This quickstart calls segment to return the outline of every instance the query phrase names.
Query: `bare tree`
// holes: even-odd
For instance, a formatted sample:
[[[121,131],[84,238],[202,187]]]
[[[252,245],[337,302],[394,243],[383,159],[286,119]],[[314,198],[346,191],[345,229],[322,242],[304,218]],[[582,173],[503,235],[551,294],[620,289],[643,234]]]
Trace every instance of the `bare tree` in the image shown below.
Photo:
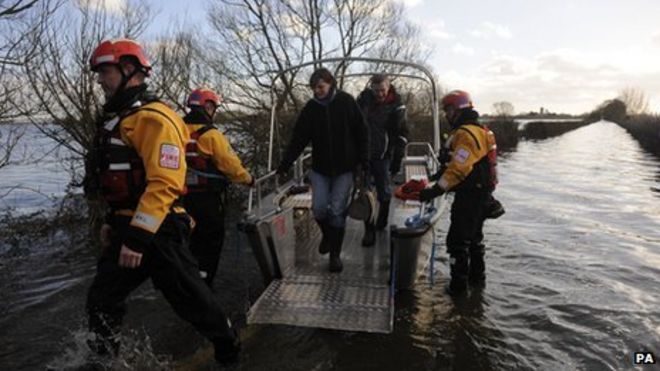
[[[93,146],[93,141],[96,131],[96,123],[101,104],[101,95],[89,66],[89,59],[95,47],[104,39],[123,37],[135,38],[140,35],[131,33],[144,30],[149,14],[136,12],[128,20],[122,16],[131,11],[115,12],[95,5],[91,0],[82,0],[64,4],[51,14],[40,18],[41,24],[24,37],[18,47],[21,55],[29,56],[21,60],[21,72],[23,86],[12,99],[12,105],[17,112],[24,117],[41,132],[68,150],[72,180],[74,184],[80,184],[84,170],[91,167],[89,154]],[[144,11],[143,0],[129,3]],[[89,209],[94,217],[94,205]]]
[[[27,81],[27,86],[16,101],[16,107],[30,119],[42,132],[81,157],[85,155],[91,147],[95,129],[95,121],[101,104],[94,77],[89,68],[89,58],[95,47],[104,39],[116,37],[136,37],[140,35],[128,33],[143,29],[148,13],[142,14],[143,20],[134,17],[128,21],[119,14],[111,14],[108,10],[92,8],[89,3],[83,1],[76,5],[67,4],[56,14],[43,21],[42,32],[30,34],[23,43],[23,48],[36,50],[33,56],[24,62],[23,73]]]
[[[391,1],[373,0],[214,0],[209,10],[209,16],[215,48],[212,54],[222,57],[208,62],[220,74],[226,76],[228,83],[225,87],[229,103],[239,112],[231,121],[241,123],[236,129],[238,136],[256,144],[267,142],[261,137],[268,132],[268,123],[262,120],[262,112],[268,111],[271,105],[270,89],[273,82],[275,105],[281,119],[276,128],[280,140],[290,130],[295,116],[309,96],[306,78],[310,71],[288,70],[291,66],[326,58],[356,56],[365,57],[382,57],[420,62],[425,59],[418,36],[418,29],[405,20],[403,5]],[[334,71],[341,88],[346,84],[344,76],[359,71],[360,64],[336,63],[324,66]],[[262,146],[251,152],[255,157],[264,152]],[[244,122],[246,118],[253,121]]]
[[[632,115],[637,115],[641,114],[648,113],[649,109],[649,102],[644,91],[638,88],[628,87],[622,90],[621,90],[617,99],[623,102],[627,109],[627,114]]]
[[[0,2],[0,18],[8,17],[16,15],[29,9],[36,4],[38,0],[15,0],[10,2],[6,5],[4,0]]]
[[[13,126],[11,127],[0,127],[0,169],[4,167],[10,163],[12,154],[14,149],[17,145],[20,139],[24,133],[24,127]]]
[[[493,105],[494,115],[500,117],[509,117],[513,116],[514,112],[514,107],[512,103],[505,101],[494,102]]]
[[[194,89],[200,87],[210,88],[222,94],[220,87],[224,80],[224,73],[214,73],[222,68],[218,67],[212,69],[207,61],[209,59],[200,43],[201,35],[178,28],[170,35],[161,37],[152,49],[155,68],[151,82],[152,86],[156,89],[158,95],[171,102],[182,112],[186,110],[185,101],[190,92]]]
[[[402,5],[388,1],[374,0],[310,0],[304,1],[282,0],[215,0],[210,10],[209,18],[214,32],[220,39],[218,54],[222,55],[224,72],[235,88],[235,103],[253,111],[270,107],[268,91],[273,77],[291,66],[308,61],[332,57],[365,56],[400,58],[416,61],[423,60],[417,29],[404,19]],[[290,71],[280,75],[276,92],[278,109],[291,106],[295,110],[299,109],[304,97],[300,90],[306,83],[295,82],[298,71]],[[334,66],[340,85],[349,66],[343,62]]]

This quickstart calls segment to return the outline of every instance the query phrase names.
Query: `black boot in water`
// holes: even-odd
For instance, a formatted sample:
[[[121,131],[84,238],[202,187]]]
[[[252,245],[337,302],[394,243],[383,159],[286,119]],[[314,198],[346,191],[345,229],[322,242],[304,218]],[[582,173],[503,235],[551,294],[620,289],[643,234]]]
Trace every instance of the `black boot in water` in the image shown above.
[[[477,286],[485,284],[485,262],[484,258],[485,252],[485,246],[482,244],[477,244],[470,247],[470,255],[469,270],[468,279],[471,285]]]
[[[340,256],[345,232],[345,228],[338,228],[330,226],[329,229],[331,238],[330,239],[331,248],[330,252],[329,267],[329,271],[335,273],[341,272],[343,269],[343,265]]]
[[[214,354],[216,361],[220,366],[225,367],[233,365],[237,363],[239,359],[239,355],[241,348],[241,344],[240,339],[238,333],[235,329],[231,328],[230,329],[233,333],[233,338],[223,339],[218,339],[213,341],[215,354]]]
[[[467,288],[468,264],[468,258],[466,253],[459,253],[457,254],[450,254],[450,269],[451,279],[449,284],[445,290],[450,296],[458,296],[464,294]]]
[[[361,242],[362,246],[367,247],[372,246],[375,244],[376,236],[375,226],[368,222],[364,222],[365,230],[363,238]]]

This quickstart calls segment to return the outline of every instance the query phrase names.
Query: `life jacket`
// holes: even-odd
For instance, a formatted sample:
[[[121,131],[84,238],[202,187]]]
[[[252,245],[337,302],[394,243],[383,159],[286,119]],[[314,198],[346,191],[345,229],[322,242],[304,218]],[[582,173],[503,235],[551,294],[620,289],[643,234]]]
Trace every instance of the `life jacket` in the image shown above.
[[[489,173],[490,177],[489,181],[491,186],[494,191],[498,183],[497,168],[497,148],[496,139],[494,133],[486,125],[482,125],[483,129],[486,130],[487,136],[487,144],[488,146],[487,159],[489,167]]]
[[[459,188],[465,188],[474,187],[491,191],[494,191],[498,183],[497,172],[497,147],[494,133],[485,125],[472,123],[471,125],[477,126],[486,132],[487,144],[487,151],[485,156],[475,163],[472,171],[470,174]],[[473,138],[478,148],[482,145],[471,131],[463,126],[461,126],[456,130],[464,130]]]
[[[97,135],[97,151],[101,194],[111,209],[135,209],[139,202],[140,198],[146,187],[146,174],[142,159],[134,148],[130,147],[122,140],[120,130],[122,119],[138,111],[139,108],[130,110],[127,114],[118,116],[104,122]],[[137,107],[141,106],[141,102],[137,102]]]
[[[206,125],[192,133],[186,147],[186,160],[187,164],[186,185],[189,193],[198,192],[216,192],[225,190],[230,182],[228,178],[214,165],[210,157],[203,156],[198,150],[197,140],[208,131],[216,128],[211,125]]]

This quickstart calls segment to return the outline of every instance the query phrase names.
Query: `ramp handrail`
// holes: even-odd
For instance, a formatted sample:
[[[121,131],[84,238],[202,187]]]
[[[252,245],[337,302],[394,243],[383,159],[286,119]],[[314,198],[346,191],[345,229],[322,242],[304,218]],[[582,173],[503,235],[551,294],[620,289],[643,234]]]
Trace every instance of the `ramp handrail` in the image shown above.
[[[429,142],[410,142],[405,145],[404,151],[404,158],[408,157],[409,153],[409,147],[422,147],[426,149],[426,155],[432,159],[432,162],[436,165],[432,169],[432,171],[436,171],[441,165],[440,160],[439,162],[438,156]]]
[[[254,193],[256,190],[256,207],[258,211],[258,216],[261,216],[262,186],[265,182],[274,177],[276,190],[279,186],[279,181],[276,170],[272,170],[255,180],[253,187],[249,191],[247,213],[251,214],[254,207]],[[311,157],[311,153],[305,153],[296,160],[294,164],[294,179],[301,179],[304,174],[304,170],[303,166],[304,161]]]

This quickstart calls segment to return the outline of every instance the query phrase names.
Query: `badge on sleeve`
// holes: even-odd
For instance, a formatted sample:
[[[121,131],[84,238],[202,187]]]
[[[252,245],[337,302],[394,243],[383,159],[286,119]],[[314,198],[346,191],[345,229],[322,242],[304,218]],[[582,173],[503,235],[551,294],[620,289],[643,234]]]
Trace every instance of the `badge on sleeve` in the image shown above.
[[[463,148],[458,148],[454,156],[454,158],[458,163],[463,164],[466,162],[470,155],[470,152]]]
[[[180,163],[180,148],[172,144],[162,144],[160,148],[160,159],[159,163],[160,167],[164,168],[173,169],[179,169]]]

